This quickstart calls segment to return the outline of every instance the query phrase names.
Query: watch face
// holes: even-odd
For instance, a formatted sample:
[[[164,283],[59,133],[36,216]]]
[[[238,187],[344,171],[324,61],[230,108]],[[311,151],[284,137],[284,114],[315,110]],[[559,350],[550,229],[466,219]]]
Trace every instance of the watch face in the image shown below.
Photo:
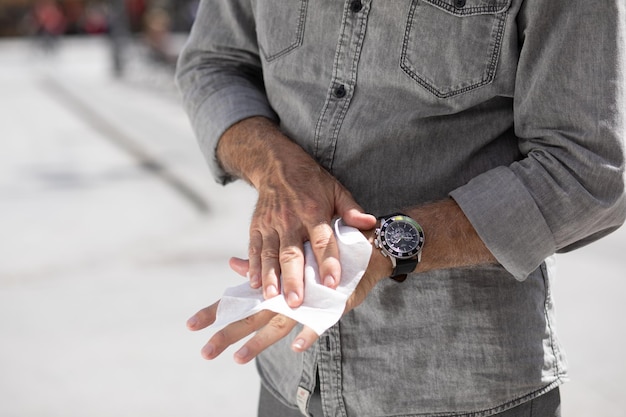
[[[380,233],[380,239],[382,246],[388,253],[397,258],[403,259],[415,256],[421,249],[424,243],[424,232],[419,224],[409,217],[401,215],[398,215],[387,219],[381,224]]]

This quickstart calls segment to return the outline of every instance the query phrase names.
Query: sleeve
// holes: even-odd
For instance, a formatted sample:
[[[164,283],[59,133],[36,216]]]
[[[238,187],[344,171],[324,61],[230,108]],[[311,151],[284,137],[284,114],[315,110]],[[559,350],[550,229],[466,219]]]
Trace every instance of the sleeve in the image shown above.
[[[224,184],[233,180],[221,167],[216,157],[216,147],[221,136],[230,126],[243,119],[254,116],[264,116],[274,120],[278,118],[271,108],[264,91],[261,65],[257,44],[253,12],[248,0],[204,0],[200,3],[195,23],[179,58],[176,73],[176,81],[182,96],[183,105],[189,117],[194,131],[212,174],[218,182]]]
[[[626,204],[624,196],[624,160],[623,137],[626,132],[626,8],[622,0],[591,2],[584,0],[525,0],[517,16],[520,52],[514,100],[514,125],[523,159],[511,165],[486,172],[451,193],[497,260],[518,280],[523,280],[550,255],[578,248],[614,231],[623,223],[626,216]]]

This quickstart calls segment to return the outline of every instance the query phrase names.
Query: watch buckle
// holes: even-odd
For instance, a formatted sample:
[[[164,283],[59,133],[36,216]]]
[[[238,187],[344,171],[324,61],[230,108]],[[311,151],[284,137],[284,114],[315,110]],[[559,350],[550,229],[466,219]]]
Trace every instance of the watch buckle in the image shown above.
[[[389,277],[393,280],[400,283],[405,281],[407,278],[407,274],[402,274],[400,275]]]

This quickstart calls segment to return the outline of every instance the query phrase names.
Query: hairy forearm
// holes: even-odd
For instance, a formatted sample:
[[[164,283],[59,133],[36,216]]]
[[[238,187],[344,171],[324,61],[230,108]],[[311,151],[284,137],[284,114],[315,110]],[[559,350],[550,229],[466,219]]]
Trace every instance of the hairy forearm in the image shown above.
[[[425,272],[440,269],[458,268],[497,263],[495,258],[485,245],[470,222],[453,199],[449,198],[440,201],[404,210],[404,213],[417,220],[425,231],[425,243],[422,254],[421,261],[414,272]],[[378,276],[389,276],[392,270],[390,261],[381,254],[380,250],[374,250],[369,267]],[[374,231],[369,231],[365,234],[373,244],[374,238]]]
[[[422,255],[422,262],[417,266],[417,271],[475,266],[483,264],[494,264],[498,262],[482,241],[474,228],[457,204],[449,198],[444,200],[407,210],[408,215],[416,219],[424,229],[426,240]]]
[[[217,149],[217,157],[223,169],[230,174],[245,180],[258,189],[265,177],[272,175],[281,175],[284,171],[288,171],[289,167],[285,165],[283,161],[297,162],[289,166],[310,166],[312,161],[309,155],[300,147],[283,134],[274,122],[264,117],[251,117],[238,122],[227,130],[220,139]],[[305,161],[309,164],[297,164],[298,160]]]

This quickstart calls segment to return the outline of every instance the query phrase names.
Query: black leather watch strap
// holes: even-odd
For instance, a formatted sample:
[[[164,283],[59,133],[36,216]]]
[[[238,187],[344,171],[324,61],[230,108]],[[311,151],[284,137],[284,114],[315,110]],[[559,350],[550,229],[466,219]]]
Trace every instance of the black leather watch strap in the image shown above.
[[[401,274],[403,275],[390,276],[389,278],[395,281],[400,283],[404,282],[407,278],[407,274]]]
[[[396,266],[393,271],[391,277],[395,277],[399,275],[405,275],[413,272],[417,265],[418,265],[418,261],[417,257],[410,259],[396,259]]]

